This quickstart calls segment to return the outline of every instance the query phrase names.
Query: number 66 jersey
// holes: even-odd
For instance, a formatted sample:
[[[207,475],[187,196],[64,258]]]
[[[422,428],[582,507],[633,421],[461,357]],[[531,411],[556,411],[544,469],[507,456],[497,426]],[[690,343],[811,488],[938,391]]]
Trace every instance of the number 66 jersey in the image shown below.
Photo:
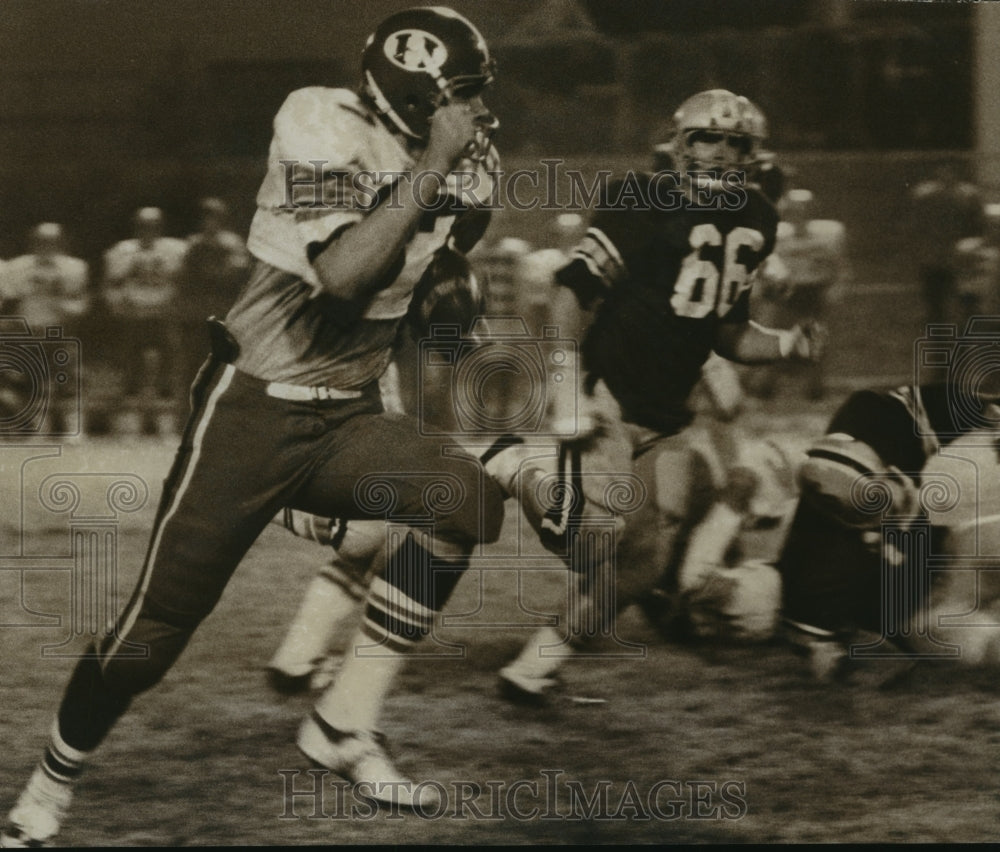
[[[680,195],[675,173],[633,174],[611,183],[601,197],[585,236],[571,253],[569,262],[556,273],[556,282],[573,290],[582,307],[596,311],[581,347],[587,390],[602,379],[621,407],[623,420],[668,435],[686,426],[691,418],[686,402],[714,345],[720,324],[749,322],[749,294],[754,273],[774,247],[778,215],[771,203],[755,188],[738,186],[704,196],[702,204]],[[673,177],[673,195],[666,193],[664,177]]]

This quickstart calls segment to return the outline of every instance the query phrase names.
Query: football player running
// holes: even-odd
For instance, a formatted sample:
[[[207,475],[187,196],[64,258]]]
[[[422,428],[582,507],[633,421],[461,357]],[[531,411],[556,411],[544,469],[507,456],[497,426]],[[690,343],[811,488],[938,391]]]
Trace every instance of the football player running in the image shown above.
[[[785,358],[815,358],[820,345],[809,329],[772,330],[749,321],[748,301],[753,273],[773,248],[778,218],[772,204],[745,180],[766,133],[764,116],[750,101],[725,90],[712,90],[690,97],[675,112],[669,148],[680,172],[674,174],[675,197],[669,198],[669,173],[632,175],[609,186],[583,239],[556,275],[557,299],[577,305],[571,326],[582,328],[583,400],[576,412],[581,437],[561,444],[554,464],[552,453],[525,454],[520,466],[486,464],[508,495],[516,496],[543,543],[579,575],[579,598],[569,630],[572,644],[589,639],[583,624],[598,625],[592,633],[609,634],[616,614],[627,605],[642,602],[665,574],[674,578],[697,507],[709,505],[718,486],[705,455],[692,445],[690,396],[713,352],[739,363],[766,363]],[[566,642],[555,630],[542,629],[502,673],[504,682],[525,693],[544,693],[562,657],[545,654],[544,647]],[[591,523],[605,524],[611,518],[616,534],[594,549],[579,546]],[[754,487],[734,490],[735,511],[745,514]],[[311,521],[289,518],[292,525]],[[571,314],[557,307],[561,319]]]
[[[374,798],[414,806],[414,787],[392,766],[376,730],[380,707],[409,649],[422,638],[463,572],[473,546],[497,539],[503,515],[503,497],[492,480],[483,478],[479,462],[446,440],[421,440],[414,420],[384,413],[377,386],[416,285],[434,254],[455,239],[464,210],[439,202],[446,176],[470,162],[481,169],[495,122],[481,95],[494,76],[487,43],[468,19],[440,6],[398,12],[378,25],[362,55],[363,81],[358,91],[313,87],[291,92],[276,116],[269,158],[247,243],[254,258],[247,283],[214,335],[213,352],[192,387],[192,412],[164,489],[139,583],[112,630],[80,659],[64,691],[46,751],[9,815],[2,841],[7,845],[44,845],[58,833],[82,767],[137,695],[155,685],[174,664],[200,622],[211,612],[244,554],[278,510],[286,505],[328,517],[394,519],[374,493],[392,492],[393,511],[428,522],[401,537],[369,591],[360,643],[378,644],[378,656],[352,656],[299,730],[298,746],[310,760],[353,781],[368,781]],[[424,495],[438,480],[456,499],[425,502]],[[455,570],[431,572],[430,558]]]

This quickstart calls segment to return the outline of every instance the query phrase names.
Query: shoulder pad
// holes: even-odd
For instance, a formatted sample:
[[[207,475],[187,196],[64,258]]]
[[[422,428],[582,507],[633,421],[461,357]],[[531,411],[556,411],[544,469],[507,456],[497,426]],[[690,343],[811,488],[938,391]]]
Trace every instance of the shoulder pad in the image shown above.
[[[135,253],[138,249],[138,242],[134,239],[126,239],[114,244],[105,252],[105,256],[110,257],[117,257]]]
[[[274,133],[283,154],[291,157],[327,159],[333,168],[351,165],[358,140],[370,131],[374,120],[356,94],[348,90],[322,87],[308,87],[294,91],[288,95],[274,119]]]

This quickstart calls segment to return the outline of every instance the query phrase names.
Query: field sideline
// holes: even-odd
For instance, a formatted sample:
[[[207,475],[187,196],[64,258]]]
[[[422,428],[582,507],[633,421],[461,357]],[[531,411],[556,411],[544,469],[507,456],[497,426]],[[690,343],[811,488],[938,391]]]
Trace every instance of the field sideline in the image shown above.
[[[533,550],[530,571],[472,569],[460,585],[447,613],[469,615],[437,631],[441,654],[411,661],[388,705],[383,723],[398,760],[414,777],[439,783],[449,795],[447,810],[437,818],[370,810],[326,777],[323,801],[286,795],[312,784],[292,739],[309,699],[276,697],[266,689],[262,671],[323,552],[272,527],[255,544],[220,604],[160,687],[139,699],[87,770],[61,840],[68,845],[175,845],[442,844],[988,841],[997,837],[997,775],[993,760],[1000,737],[993,678],[939,669],[884,691],[864,671],[850,687],[820,688],[805,679],[799,660],[778,644],[734,649],[677,647],[658,641],[632,611],[623,616],[619,635],[644,649],[636,657],[576,659],[565,668],[566,694],[606,700],[582,704],[563,699],[542,710],[513,707],[497,696],[495,673],[565,590],[565,576],[554,561]],[[0,672],[5,710],[0,721],[6,757],[0,768],[0,806],[6,811],[42,749],[52,711],[74,660],[51,654],[75,651],[85,637],[71,634],[81,623],[70,606],[67,514],[29,505],[53,473],[93,474],[130,472],[149,486],[148,500],[117,526],[119,591],[127,595],[141,560],[159,486],[174,449],[167,442],[102,442],[63,447],[59,456],[23,463],[31,445],[2,448],[3,503],[26,494],[23,539],[8,514],[0,531]],[[793,416],[751,411],[746,428],[796,446],[821,427],[833,402]],[[510,512],[503,539],[489,555],[514,552],[517,517]],[[34,612],[63,615],[57,625],[18,606],[23,596]]]

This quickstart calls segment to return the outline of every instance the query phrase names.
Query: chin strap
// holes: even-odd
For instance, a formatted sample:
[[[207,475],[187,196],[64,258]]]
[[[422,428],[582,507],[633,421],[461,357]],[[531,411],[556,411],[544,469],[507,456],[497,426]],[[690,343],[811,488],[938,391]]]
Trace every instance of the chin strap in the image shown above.
[[[420,137],[416,136],[398,113],[392,107],[373,78],[370,72],[364,71],[364,88],[374,105],[377,112],[382,116],[386,117],[398,131],[410,139],[419,141]]]

